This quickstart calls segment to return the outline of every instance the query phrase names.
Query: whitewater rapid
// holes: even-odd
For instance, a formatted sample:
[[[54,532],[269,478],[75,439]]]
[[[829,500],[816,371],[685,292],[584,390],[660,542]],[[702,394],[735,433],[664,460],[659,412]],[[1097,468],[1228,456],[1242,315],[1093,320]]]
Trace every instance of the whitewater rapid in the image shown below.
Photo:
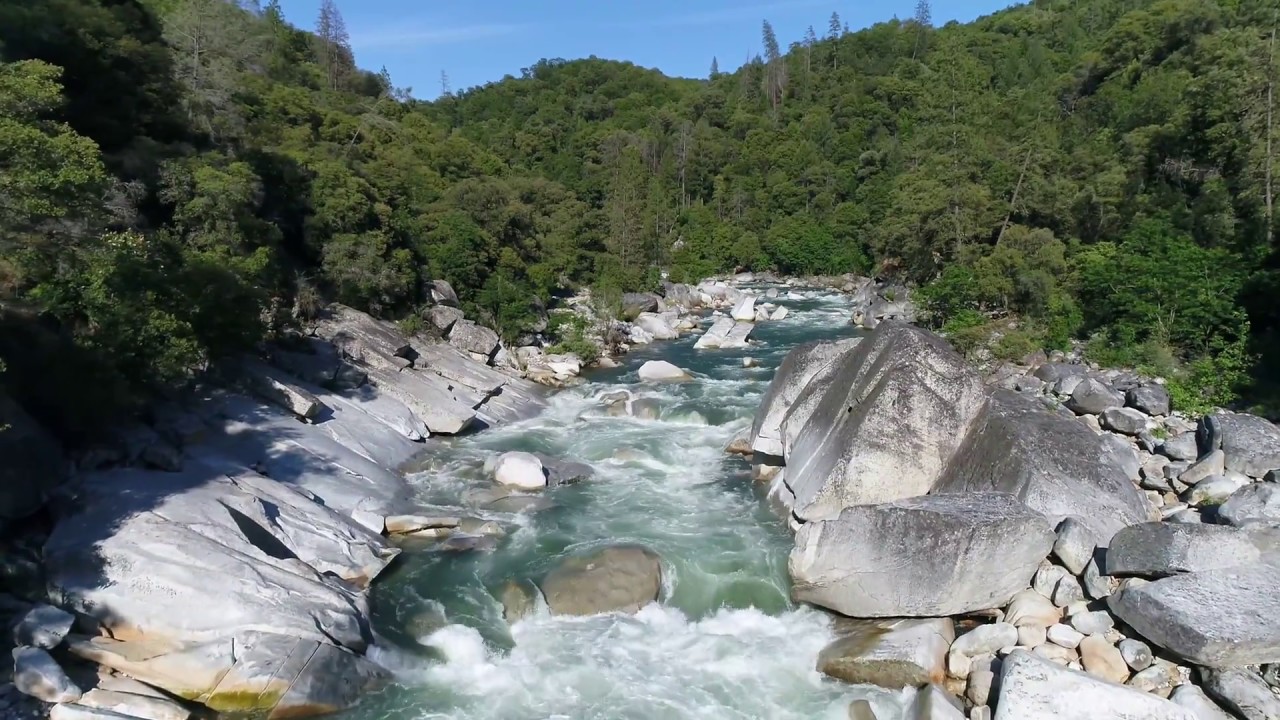
[[[528,450],[592,465],[595,479],[546,492],[551,507],[522,513],[469,512],[498,522],[509,531],[493,552],[447,553],[408,550],[374,594],[374,622],[381,639],[370,656],[393,671],[397,682],[369,697],[346,716],[360,720],[653,719],[846,718],[851,700],[868,698],[882,719],[899,717],[907,695],[831,682],[815,670],[816,654],[833,638],[827,615],[789,602],[786,561],[791,541],[781,521],[768,511],[751,482],[747,463],[723,451],[732,438],[747,427],[780,359],[799,341],[849,335],[847,300],[837,295],[817,293],[803,299],[786,298],[777,301],[792,311],[786,319],[758,325],[750,350],[693,351],[694,337],[650,346],[628,356],[622,368],[590,376],[586,385],[557,393],[545,413],[529,421],[453,441],[434,454],[425,468],[411,477],[421,503],[455,515],[467,494],[490,485],[483,463],[501,451]],[[539,579],[565,557],[590,548],[618,542],[643,544],[663,556],[664,587],[661,600],[633,616],[551,617],[544,610],[509,627],[494,594],[507,579]],[[656,401],[661,410],[655,420],[607,417],[600,397],[621,390]],[[693,373],[695,381],[668,385],[638,384],[634,368],[654,357],[666,359]],[[760,366],[743,368],[747,355]]]

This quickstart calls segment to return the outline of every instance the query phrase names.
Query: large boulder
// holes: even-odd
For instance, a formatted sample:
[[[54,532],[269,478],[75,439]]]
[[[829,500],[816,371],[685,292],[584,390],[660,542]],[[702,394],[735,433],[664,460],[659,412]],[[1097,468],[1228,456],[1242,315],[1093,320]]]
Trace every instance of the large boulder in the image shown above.
[[[794,513],[803,521],[833,518],[848,506],[883,502],[925,494],[932,488],[984,404],[986,396],[981,378],[939,336],[909,325],[886,322],[838,360],[833,371],[820,386],[813,382],[805,392],[820,396],[802,427],[794,427],[795,416],[784,420],[786,481],[796,498]]]
[[[1055,523],[1069,516],[1077,516],[1094,532],[1103,547],[1120,528],[1149,519],[1146,502],[1125,471],[1114,460],[1105,440],[1077,421],[1053,411],[1036,400],[1008,390],[996,390],[979,422],[975,424],[936,488],[936,493],[967,492],[982,490],[1010,492]]]
[[[60,604],[98,622],[111,637],[71,642],[71,651],[179,696],[203,702],[216,709],[304,714],[342,707],[354,701],[363,681],[384,675],[360,656],[373,640],[363,590],[398,553],[377,534],[283,482],[262,476],[235,463],[213,457],[187,462],[180,473],[164,473],[124,469],[84,477],[77,507],[67,509],[44,547],[50,593]]]
[[[955,637],[953,623],[947,618],[901,620],[886,628],[878,625],[865,625],[845,634],[827,646],[818,654],[817,669],[826,675],[853,684],[871,684],[895,690],[945,681],[945,658],[948,648]]]
[[[1169,414],[1171,409],[1169,393],[1162,385],[1149,384],[1130,389],[1126,392],[1125,405],[1152,416],[1164,416]]]
[[[995,720],[1200,720],[1194,713],[1154,694],[1106,681],[1081,672],[1074,671],[1020,649],[1008,655],[1001,665],[1000,689],[996,707]]]
[[[540,458],[533,454],[525,452],[507,452],[498,458],[494,470],[495,481],[499,484],[524,489],[541,489],[546,487],[548,483],[546,471]]]
[[[1280,428],[1265,419],[1253,415],[1223,411],[1212,416],[1216,424],[1225,458],[1226,469],[1244,474],[1254,478],[1263,478],[1269,470],[1280,469]]]
[[[621,300],[621,318],[626,319],[636,318],[642,313],[654,313],[659,311],[661,298],[653,293],[624,293]]]
[[[1112,389],[1098,378],[1086,378],[1075,387],[1066,403],[1067,407],[1078,414],[1085,414],[1098,415],[1111,408],[1119,408],[1124,406],[1124,395]]]
[[[0,393],[0,455],[4,460],[0,465],[0,529],[9,521],[25,517],[39,508],[51,494],[65,481],[69,467],[61,448],[51,435],[7,395]]]
[[[443,336],[447,336],[456,323],[464,319],[464,313],[457,308],[446,305],[433,305],[425,312],[426,318]]]
[[[1147,522],[1124,528],[1114,536],[1106,556],[1106,570],[1109,575],[1126,576],[1163,577],[1176,574],[1235,567],[1259,562],[1265,555],[1275,557],[1278,535],[1261,528],[1256,532],[1218,525]]]
[[[651,360],[646,362],[638,369],[638,375],[641,381],[650,382],[677,382],[691,379],[690,375],[684,370],[666,361],[658,360]]]
[[[1280,484],[1269,482],[1249,484],[1235,491],[1218,509],[1218,517],[1221,522],[1237,527],[1267,527],[1280,528]]]
[[[744,322],[754,322],[756,319],[755,296],[746,295],[739,300],[731,310],[730,315],[735,321]]]
[[[1205,691],[1245,720],[1274,720],[1280,717],[1280,700],[1265,680],[1245,667],[1203,671],[1202,676]]]
[[[850,506],[833,519],[806,523],[799,528],[789,562],[794,599],[819,605],[852,617],[938,617],[1003,606],[1019,591],[1027,587],[1038,566],[1054,545],[1055,533],[1044,517],[1021,504],[1014,496],[1001,493],[970,493],[912,498],[885,504]]]
[[[665,316],[653,313],[642,313],[635,319],[634,324],[648,333],[656,340],[670,340],[678,338],[679,334]]]
[[[1280,595],[1275,591],[1280,585],[1280,569],[1263,563],[1248,566],[1206,571],[1174,576],[1122,589],[1107,599],[1111,611],[1146,639],[1173,653],[1202,666],[1219,668],[1280,661]]]
[[[727,340],[730,333],[735,328],[735,321],[729,317],[719,317],[694,345],[695,349],[714,349],[721,348]]]
[[[645,547],[623,545],[606,548],[566,559],[548,574],[540,585],[550,613],[560,615],[588,615],[610,612],[634,613],[646,605],[658,600],[662,585],[661,560],[657,554]]]
[[[798,345],[790,351],[779,366],[756,412],[751,432],[751,449],[759,453],[779,457],[784,453],[782,424],[793,404],[811,382],[822,382],[833,368],[835,360],[859,343],[860,337],[836,341],[816,341]]]
[[[456,322],[449,334],[448,342],[455,347],[466,352],[473,353],[490,359],[498,348],[500,341],[496,332],[465,319]]]

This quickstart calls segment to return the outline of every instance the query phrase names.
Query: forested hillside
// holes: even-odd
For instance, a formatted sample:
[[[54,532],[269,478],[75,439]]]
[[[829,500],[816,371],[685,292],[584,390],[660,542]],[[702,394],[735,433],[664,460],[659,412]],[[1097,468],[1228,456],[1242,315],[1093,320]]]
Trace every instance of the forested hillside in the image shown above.
[[[1260,0],[1057,0],[1018,7],[966,25],[931,26],[926,1],[913,19],[848,33],[835,15],[785,51],[765,21],[761,57],[736,72],[690,81],[608,60],[544,60],[503,81],[426,103],[413,101],[386,75],[357,70],[337,6],[327,1],[319,19],[283,18],[277,5],[212,0],[0,0],[0,355],[9,365],[2,378],[20,395],[36,392],[33,378],[49,378],[87,412],[181,381],[211,358],[243,349],[337,300],[412,324],[427,295],[426,280],[449,279],[471,312],[514,339],[536,321],[536,308],[558,290],[590,285],[603,294],[656,287],[663,268],[679,281],[735,269],[812,273],[864,272],[916,283],[932,321],[969,349],[999,333],[994,351],[1011,357],[1081,339],[1101,362],[1139,365],[1174,378],[1182,406],[1265,397],[1270,342],[1280,318],[1274,302],[1275,7]]]

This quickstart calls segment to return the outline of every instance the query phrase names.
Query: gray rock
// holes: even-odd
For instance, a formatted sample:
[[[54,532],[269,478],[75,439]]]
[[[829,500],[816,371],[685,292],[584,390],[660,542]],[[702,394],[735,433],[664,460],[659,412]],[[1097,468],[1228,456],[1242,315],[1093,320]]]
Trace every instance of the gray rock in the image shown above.
[[[924,496],[881,505],[864,505],[847,508],[836,519],[807,523],[800,527],[789,562],[794,598],[856,617],[920,616],[937,617],[1002,606],[1028,583],[1039,564],[1053,546],[1054,534],[1042,517],[1005,493],[973,493],[964,495]]]
[[[1046,598],[1051,598],[1054,590],[1061,579],[1069,574],[1064,568],[1045,562],[1038,567],[1032,581],[1032,588]]]
[[[1215,506],[1223,504],[1236,492],[1250,484],[1249,478],[1234,473],[1228,476],[1211,476],[1202,481],[1186,492],[1182,497],[1186,502],[1196,507]]]
[[[13,664],[13,683],[20,692],[48,703],[74,702],[81,697],[82,691],[66,674],[56,661],[44,649],[31,647],[17,647],[12,650]]]
[[[869,701],[860,699],[852,701],[848,709],[848,716],[849,720],[878,720],[876,715]]]
[[[559,564],[540,584],[551,613],[561,615],[587,615],[610,612],[635,612],[647,604],[657,601],[661,590],[662,578],[661,560],[658,555],[646,548],[635,546],[613,546],[589,553],[568,558]]]
[[[1016,645],[1018,640],[1018,628],[1004,621],[985,625],[980,625],[959,637],[952,644],[951,649],[968,657],[972,658],[987,654],[994,654],[1002,648]]]
[[[1086,636],[1068,625],[1058,623],[1048,628],[1046,634],[1047,640],[1062,647],[1075,650]]]
[[[1119,643],[1118,648],[1128,667],[1134,671],[1141,671],[1150,667],[1154,659],[1151,649],[1146,643],[1136,639],[1128,638]]]
[[[444,305],[433,305],[426,312],[426,318],[443,336],[447,336],[456,323],[464,319],[464,313],[455,307]]]
[[[918,689],[914,696],[905,716],[911,720],[964,720],[964,714],[958,706],[959,702],[936,684],[932,684]]]
[[[1033,376],[1047,383],[1056,383],[1065,377],[1083,377],[1087,375],[1089,369],[1083,365],[1051,362],[1040,365],[1033,373]]]
[[[1166,438],[1159,448],[1160,453],[1171,460],[1180,461],[1193,461],[1197,459],[1199,454],[1195,433],[1188,432]]]
[[[1136,436],[1146,430],[1149,419],[1147,415],[1137,410],[1130,408],[1108,408],[1101,415],[1101,424],[1103,428],[1127,435]]]
[[[838,341],[819,341],[801,344],[791,350],[779,366],[756,412],[750,435],[752,449],[756,452],[781,458],[784,452],[782,429],[782,422],[795,401],[811,382],[821,382],[832,369],[834,361],[858,343],[860,338]]]
[[[491,359],[498,347],[500,340],[495,332],[471,321],[463,319],[456,322],[449,334],[448,340],[449,344],[465,352],[474,353]]]
[[[239,367],[249,389],[256,395],[269,402],[273,403],[305,420],[315,419],[326,408],[315,395],[303,387],[293,378],[273,367],[252,357],[246,357],[241,360]]]
[[[634,318],[643,313],[655,313],[659,311],[660,297],[653,293],[639,293],[631,292],[623,294],[622,301],[621,314],[624,319]]]
[[[1053,389],[1056,394],[1063,397],[1069,397],[1078,385],[1085,380],[1087,376],[1083,375],[1069,375],[1061,378],[1054,383]]]
[[[1265,564],[1172,576],[1147,584],[1128,586],[1107,599],[1113,613],[1149,641],[1196,664],[1217,668],[1280,661],[1280,610],[1275,589],[1280,586],[1280,569]]]
[[[1126,393],[1126,406],[1136,409],[1148,415],[1157,416],[1164,416],[1169,414],[1171,409],[1168,391],[1161,385],[1149,384],[1130,389]]]
[[[458,296],[448,281],[441,279],[429,280],[429,289],[432,299],[436,304],[456,307],[458,304]]]
[[[1202,673],[1204,690],[1225,707],[1246,720],[1274,720],[1280,717],[1280,700],[1258,674],[1242,667],[1229,669],[1207,670]]]
[[[973,672],[969,675],[966,690],[966,698],[976,706],[985,706],[989,701],[995,678],[994,672],[988,670]]]
[[[74,616],[60,609],[47,605],[39,605],[29,610],[14,629],[14,641],[17,646],[27,645],[45,649],[51,649],[57,647],[71,630],[75,620]]]
[[[1142,691],[1167,696],[1174,685],[1181,681],[1175,666],[1170,664],[1158,663],[1135,673],[1130,677],[1126,684]]]
[[[503,607],[503,617],[507,622],[512,624],[535,613],[540,591],[531,581],[509,580],[503,585],[499,594],[499,600]]]
[[[1218,517],[1220,521],[1236,527],[1280,527],[1280,486],[1273,483],[1253,483],[1236,490],[1218,509]]]
[[[1178,476],[1178,480],[1187,485],[1195,485],[1210,477],[1219,476],[1225,474],[1225,455],[1220,449],[1211,452],[1185,470]]]
[[[1068,516],[1076,516],[1095,533],[1099,546],[1105,546],[1115,532],[1127,525],[1148,519],[1147,502],[1120,466],[1105,441],[1077,422],[1050,411],[1031,398],[1003,390],[994,392],[986,411],[976,424],[933,492],[938,493],[964,493],[983,490],[1010,492],[1055,523]]]
[[[1265,547],[1265,537],[1231,527],[1201,524],[1181,524],[1165,522],[1148,522],[1127,527],[1115,535],[1106,556],[1108,574],[1115,576],[1134,575],[1155,578],[1177,574],[1250,565],[1262,558],[1261,544]]]
[[[1234,716],[1230,715],[1215,703],[1197,686],[1189,683],[1185,683],[1174,688],[1169,700],[1190,711],[1197,720],[1235,720]]]
[[[1197,720],[1193,714],[1165,699],[1068,669],[1026,651],[1015,651],[1005,658],[1002,668],[995,720]]]
[[[1093,378],[1087,378],[1077,385],[1073,390],[1066,404],[1067,408],[1079,415],[1089,414],[1098,415],[1111,408],[1119,408],[1124,406],[1124,396],[1117,392],[1101,381]]]
[[[1068,619],[1069,625],[1084,635],[1103,635],[1114,628],[1114,620],[1106,610],[1096,610],[1076,613]]]
[[[1085,597],[1083,588],[1076,577],[1069,574],[1064,574],[1055,585],[1051,597],[1052,601],[1056,606],[1064,608],[1068,607],[1075,603],[1083,601]]]
[[[1252,478],[1262,478],[1269,470],[1280,469],[1280,429],[1265,419],[1252,415],[1224,411],[1213,415],[1221,434],[1221,447],[1225,454],[1226,469],[1242,473]]]
[[[714,349],[721,348],[728,340],[729,334],[735,329],[735,321],[730,317],[724,316],[717,319],[697,341],[694,345],[695,349]]]
[[[1114,589],[1111,578],[1102,574],[1096,558],[1092,558],[1081,575],[1081,583],[1086,594],[1090,599],[1100,600],[1110,596]]]
[[[1077,518],[1068,516],[1057,527],[1057,538],[1053,550],[1054,554],[1068,570],[1077,575],[1081,574],[1092,558],[1097,544],[1096,536],[1090,528]]]
[[[0,435],[0,456],[5,460],[0,465],[0,528],[9,521],[25,517],[38,509],[53,492],[66,480],[68,467],[62,449],[54,438],[17,404],[4,393],[0,393],[0,427],[6,428]]]
[[[835,640],[818,654],[817,669],[826,675],[853,684],[870,684],[893,689],[943,682],[945,678],[944,660],[948,648],[955,636],[952,623],[948,618],[917,620],[901,620],[889,627],[868,625]]]
[[[821,396],[803,428],[795,427],[793,415],[784,420],[786,483],[796,496],[795,515],[805,521],[835,518],[847,506],[890,501],[924,494],[932,488],[983,406],[985,393],[980,377],[940,337],[923,330],[896,322],[885,322],[853,349],[840,357],[830,379],[819,388],[813,382],[805,392]]]

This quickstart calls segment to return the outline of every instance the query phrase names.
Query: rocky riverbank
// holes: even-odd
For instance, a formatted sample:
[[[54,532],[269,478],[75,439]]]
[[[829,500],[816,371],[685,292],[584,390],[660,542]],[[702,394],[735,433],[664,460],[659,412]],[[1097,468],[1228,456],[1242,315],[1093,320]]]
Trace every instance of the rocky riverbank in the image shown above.
[[[846,635],[819,656],[819,670],[847,682],[918,688],[929,718],[1172,718],[1280,718],[1276,664],[1280,662],[1280,623],[1271,609],[1280,593],[1280,522],[1272,508],[1280,459],[1280,429],[1260,418],[1225,411],[1192,422],[1173,411],[1161,384],[1129,374],[1051,362],[982,378],[939,337],[908,324],[885,322],[864,338],[796,347],[779,368],[749,436],[758,478],[769,480],[768,496],[796,533],[790,564],[794,598],[840,614]],[[872,717],[855,705],[852,717]]]

